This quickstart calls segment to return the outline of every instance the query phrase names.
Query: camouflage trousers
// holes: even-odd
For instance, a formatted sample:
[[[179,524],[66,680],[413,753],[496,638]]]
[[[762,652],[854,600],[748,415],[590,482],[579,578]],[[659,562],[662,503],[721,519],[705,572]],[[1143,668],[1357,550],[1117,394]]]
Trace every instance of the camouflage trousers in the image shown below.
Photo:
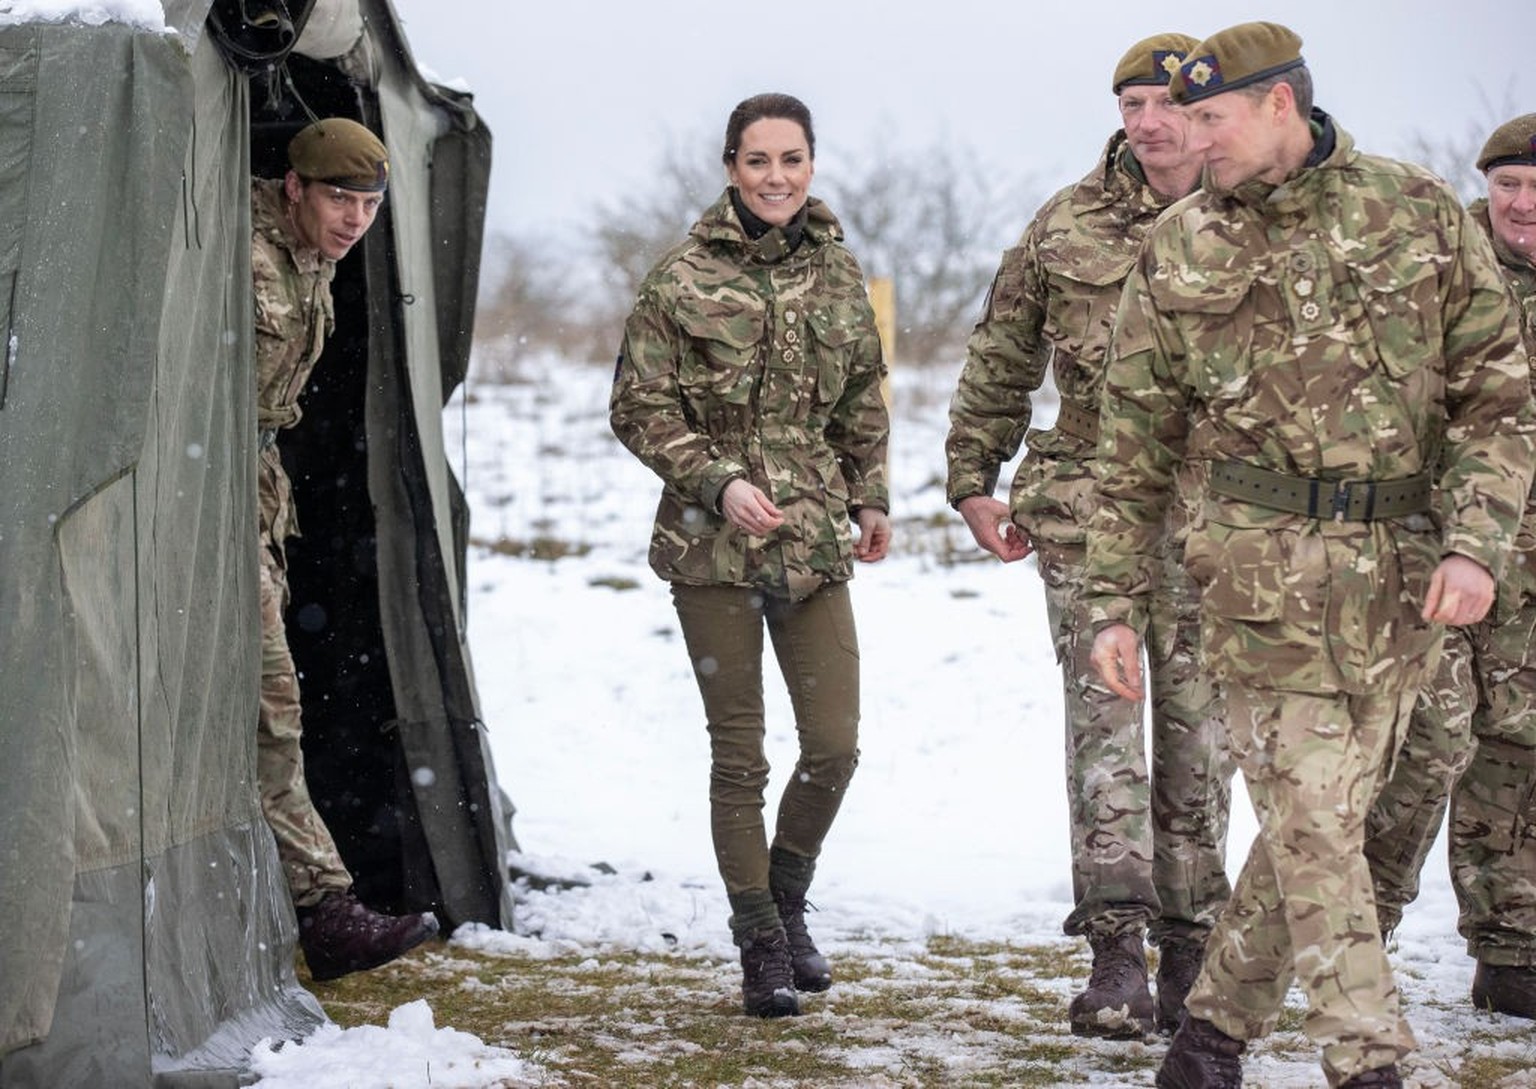
[[[770,852],[763,814],[770,770],[766,755],[763,661],[765,627],[790,697],[798,742],[798,757],[778,805],[772,849],[796,857],[807,879],[843,800],[856,766],[860,699],[859,653],[848,584],[827,584],[802,601],[793,602],[744,587],[671,584],[674,603],[703,702],[711,750],[710,789],[711,831],[718,867],[732,905],[732,928],[738,935],[777,922],[777,910],[770,896]]]
[[[1154,944],[1166,937],[1205,936],[1230,893],[1224,862],[1233,769],[1212,681],[1200,666],[1198,591],[1185,572],[1175,546],[1163,549],[1159,583],[1149,606],[1149,628],[1144,635],[1151,702],[1151,765],[1149,774],[1144,704],[1118,698],[1102,684],[1090,659],[1095,635],[1082,600],[1082,549],[1044,546],[1037,556],[1063,684],[1074,905],[1063,926],[1066,934],[1101,937],[1145,929]]]
[[[1189,1012],[1236,1038],[1250,1041],[1272,1030],[1293,977],[1308,997],[1305,1033],[1322,1047],[1323,1069],[1332,1086],[1362,1071],[1396,1062],[1416,1046],[1412,1032],[1400,1014],[1398,994],[1377,925],[1369,870],[1363,854],[1365,820],[1394,744],[1406,724],[1421,677],[1385,676],[1373,695],[1317,694],[1255,689],[1229,680],[1224,684],[1232,753],[1243,772],[1260,827],[1226,909],[1208,940],[1204,965],[1185,1004]]]
[[[283,620],[288,594],[281,545],[272,539],[270,511],[274,508],[270,496],[272,468],[264,457],[260,476],[261,528],[259,575],[261,627],[261,671],[257,742],[257,777],[263,813],[274,835],[293,902],[300,907],[311,906],[329,892],[347,890],[353,883],[328,829],[312,802],[305,776],[301,740],[302,728],[300,690]]]
[[[1404,906],[1417,895],[1420,872],[1446,811],[1450,807],[1449,856],[1451,878],[1460,908],[1458,926],[1472,956],[1489,964],[1536,966],[1536,604],[1527,603],[1512,618],[1447,630],[1444,653],[1433,681],[1422,689],[1391,776],[1369,815],[1366,851],[1374,880],[1379,919],[1384,934],[1397,926]]]

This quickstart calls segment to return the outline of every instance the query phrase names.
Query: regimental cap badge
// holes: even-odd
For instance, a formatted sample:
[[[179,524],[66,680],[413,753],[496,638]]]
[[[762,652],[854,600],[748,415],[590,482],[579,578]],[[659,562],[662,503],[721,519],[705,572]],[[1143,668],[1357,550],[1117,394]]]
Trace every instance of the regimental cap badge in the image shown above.
[[[1174,73],[1178,71],[1184,58],[1183,54],[1170,50],[1153,51],[1154,66],[1162,70],[1166,75],[1167,79],[1171,79]]]
[[[1223,82],[1218,59],[1213,55],[1207,55],[1180,66],[1187,82],[1202,89],[1211,86],[1220,86]]]

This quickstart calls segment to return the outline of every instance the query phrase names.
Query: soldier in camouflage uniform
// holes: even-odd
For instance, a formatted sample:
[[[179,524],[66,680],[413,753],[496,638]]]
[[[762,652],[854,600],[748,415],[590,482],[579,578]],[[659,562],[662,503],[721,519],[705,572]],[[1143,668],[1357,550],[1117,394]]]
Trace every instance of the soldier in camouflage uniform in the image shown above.
[[[1136,638],[1160,531],[1182,461],[1204,466],[1205,495],[1186,539],[1186,563],[1202,590],[1203,656],[1222,686],[1233,756],[1243,771],[1261,828],[1218,924],[1156,1083],[1165,1089],[1240,1086],[1245,1044],[1273,1028],[1293,977],[1308,998],[1304,1029],[1319,1045],[1329,1086],[1401,1086],[1397,1063],[1413,1046],[1379,934],[1363,847],[1365,818],[1447,624],[1475,623],[1487,610],[1517,529],[1536,458],[1536,415],[1516,316],[1488,241],[1443,182],[1417,167],[1362,154],[1324,112],[1311,109],[1312,86],[1295,33],[1272,23],[1248,23],[1219,32],[1193,49],[1170,88],[1186,106],[1192,143],[1207,155],[1202,190],[1171,208],[1149,233],[1121,300],[1104,389],[1097,511],[1090,526],[1087,579],[1096,634],[1094,660],[1107,684],[1130,699],[1142,690]],[[1437,485],[1446,500],[1441,515],[1430,496]]]
[[[282,616],[288,601],[284,541],[298,532],[289,483],[276,443],[278,430],[294,426],[300,418],[299,397],[334,325],[331,284],[336,264],[370,228],[383,197],[388,175],[386,149],[366,128],[346,119],[330,118],[305,127],[288,146],[290,169],[281,180],[256,179],[252,185],[252,254],[259,447],[258,510],[262,651],[257,771],[263,812],[274,834],[300,925],[300,943],[313,979],[324,980],[385,963],[423,941],[438,929],[433,915],[386,916],[372,911],[353,896],[351,878],[310,796],[304,775],[300,691]]]
[[[859,659],[848,586],[855,560],[876,562],[888,552],[887,413],[881,390],[885,367],[864,280],[831,210],[807,194],[815,160],[810,112],[792,96],[766,93],[741,102],[728,119],[723,156],[730,186],[646,277],[627,323],[611,396],[611,423],[618,438],[664,482],[649,553],[653,570],[669,583],[704,705],[711,748],[710,793],[712,836],[743,967],[743,1006],[748,1014],[772,1017],[799,1013],[796,991],[825,991],[832,975],[804,925],[805,897],[823,844],[858,761]],[[766,626],[794,707],[800,757],[781,798],[771,848],[762,815],[769,772],[764,752],[763,630]]]
[[[1210,681],[1198,667],[1198,596],[1182,567],[1182,524],[1162,538],[1146,633],[1152,682],[1152,769],[1148,771],[1142,705],[1121,700],[1099,683],[1089,660],[1093,636],[1082,602],[1082,578],[1105,352],[1121,288],[1148,228],[1167,205],[1195,188],[1201,163],[1185,146],[1183,121],[1167,94],[1170,74],[1197,40],[1183,34],[1162,34],[1134,44],[1118,64],[1111,83],[1125,126],[1111,137],[1095,170],[1045,203],[998,271],[950,407],[948,494],[981,547],[1007,562],[1036,554],[1064,687],[1074,900],[1064,931],[1089,938],[1094,974],[1068,1010],[1074,1034],[1136,1037],[1154,1028],[1142,936],[1160,945],[1155,1023],[1170,1032],[1182,1016],[1184,997],[1199,968],[1206,935],[1230,892],[1223,865],[1231,771]],[[1032,402],[1049,366],[1062,400],[1054,428],[1030,430]],[[1011,508],[991,496],[1001,467],[1027,438],[1028,452],[1012,482]]]
[[[1422,692],[1389,782],[1373,806],[1367,826],[1366,856],[1372,868],[1379,922],[1384,935],[1396,927],[1405,905],[1417,895],[1419,874],[1450,800],[1450,869],[1461,910],[1459,928],[1478,964],[1471,995],[1479,1007],[1536,1019],[1536,683],[1536,495],[1528,499],[1514,557],[1497,590],[1495,608],[1483,623],[1449,630],[1436,676]],[[1485,144],[1476,164],[1487,177],[1489,196],[1472,204],[1470,212],[1489,239],[1522,312],[1527,358],[1536,364],[1536,114],[1526,114],[1499,127]]]

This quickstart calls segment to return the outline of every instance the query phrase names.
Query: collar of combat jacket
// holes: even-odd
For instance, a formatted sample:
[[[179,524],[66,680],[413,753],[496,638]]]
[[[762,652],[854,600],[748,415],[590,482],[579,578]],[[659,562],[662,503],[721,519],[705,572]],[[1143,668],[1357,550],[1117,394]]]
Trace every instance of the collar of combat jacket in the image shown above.
[[[1230,190],[1213,190],[1222,199],[1248,206],[1277,217],[1304,213],[1312,206],[1310,191],[1323,172],[1350,165],[1359,155],[1351,136],[1320,109],[1313,109],[1312,120],[1321,126],[1323,135],[1317,138],[1318,147],[1325,147],[1331,138],[1332,150],[1318,162],[1309,161],[1291,172],[1279,184],[1255,178],[1242,183]]]
[[[294,232],[287,211],[287,205],[282,181],[275,179],[253,179],[252,228],[254,233],[286,251],[299,271],[306,274],[325,273],[328,280],[335,263],[324,257],[319,250],[303,246]]]
[[[1121,128],[1108,139],[1096,168],[1071,188],[1070,206],[1074,221],[1080,221],[1089,214],[1107,209],[1159,211],[1174,201],[1158,194],[1146,181],[1142,167],[1132,152],[1125,133]]]
[[[736,213],[727,188],[691,228],[690,236],[707,245],[724,247],[737,251],[742,260],[760,264],[773,264],[785,258],[790,252],[782,232],[776,228],[755,240],[750,238]],[[844,236],[840,223],[825,203],[814,197],[807,199],[803,249],[809,244],[820,245],[830,241],[841,241]]]

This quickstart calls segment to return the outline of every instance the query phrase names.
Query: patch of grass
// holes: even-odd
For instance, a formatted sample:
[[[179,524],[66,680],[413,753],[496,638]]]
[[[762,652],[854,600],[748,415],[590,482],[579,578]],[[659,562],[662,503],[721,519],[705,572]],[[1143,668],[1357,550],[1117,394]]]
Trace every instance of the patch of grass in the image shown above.
[[[498,555],[551,561],[567,557],[585,556],[593,550],[590,543],[569,541],[549,536],[537,536],[527,540],[501,537],[495,539],[471,538],[470,545]]]
[[[1067,1034],[1064,996],[1050,981],[1087,971],[1068,946],[1017,946],[935,937],[916,956],[887,954],[877,947],[865,955],[836,958],[837,984],[827,995],[803,995],[801,1017],[762,1021],[741,1015],[737,966],[682,953],[581,952],[550,958],[491,956],[433,941],[387,967],[319,985],[306,982],[338,1025],[384,1024],[393,1008],[422,997],[430,1001],[438,1026],[450,1025],[540,1064],[550,1073],[546,1084],[627,1089],[660,1086],[854,1087],[1031,1086],[1062,1085],[1063,1064],[1081,1060],[1088,1049],[1097,1068],[1151,1072],[1158,1056],[1143,1044],[1077,1040]]]
[[[588,585],[596,587],[605,587],[619,592],[630,591],[639,589],[641,584],[638,580],[626,576],[598,576],[589,580]]]

